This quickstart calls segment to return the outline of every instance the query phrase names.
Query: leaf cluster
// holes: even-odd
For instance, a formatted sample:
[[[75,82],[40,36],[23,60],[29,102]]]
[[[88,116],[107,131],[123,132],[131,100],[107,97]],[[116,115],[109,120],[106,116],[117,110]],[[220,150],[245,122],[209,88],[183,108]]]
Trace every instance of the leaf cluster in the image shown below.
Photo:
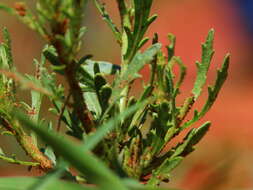
[[[0,187],[16,189],[55,189],[58,185],[65,189],[109,189],[113,187],[120,190],[135,189],[156,189],[161,182],[168,182],[171,178],[170,174],[182,161],[189,154],[195,150],[195,146],[204,136],[210,127],[210,122],[206,122],[198,128],[192,128],[193,124],[200,120],[210,109],[214,103],[227,77],[229,62],[229,55],[225,56],[223,64],[217,72],[217,78],[213,85],[208,87],[208,96],[206,102],[200,110],[195,110],[192,118],[186,120],[187,115],[191,112],[195,104],[205,87],[207,75],[214,52],[213,48],[214,30],[210,30],[206,39],[202,46],[202,58],[200,62],[196,62],[197,72],[195,81],[189,97],[185,99],[183,105],[179,105],[177,99],[186,74],[186,67],[179,56],[175,55],[176,38],[173,34],[168,35],[169,44],[166,48],[167,52],[163,52],[156,33],[149,48],[143,50],[143,45],[149,41],[145,34],[150,25],[156,19],[156,15],[150,16],[153,0],[138,1],[117,0],[121,22],[120,27],[116,25],[106,10],[105,5],[98,0],[93,1],[101,15],[112,31],[121,49],[121,64],[117,65],[104,61],[94,61],[91,55],[78,56],[81,45],[81,39],[86,30],[82,25],[87,0],[36,0],[36,11],[32,11],[23,3],[16,3],[13,8],[1,4],[0,9],[15,15],[30,28],[38,32],[45,40],[47,45],[43,48],[40,60],[33,60],[36,71],[34,75],[24,75],[17,72],[13,62],[10,37],[7,28],[3,30],[4,41],[0,46],[0,124],[3,129],[3,134],[7,133],[13,135],[32,161],[28,162],[12,158],[0,151],[0,159],[11,163],[24,165],[41,169],[47,174],[39,179],[29,178],[0,179]],[[150,79],[143,83],[143,87],[139,96],[130,95],[137,79],[141,77],[140,70],[146,66],[150,68]],[[49,99],[52,104],[49,111],[57,117],[56,123],[41,117],[40,110],[45,98]],[[31,91],[31,104],[19,100],[16,89],[20,87]],[[173,147],[167,148],[172,139],[191,126],[186,136]],[[57,80],[56,75],[62,75],[68,83],[64,84]],[[37,142],[37,137],[41,138],[45,144],[41,147]],[[71,172],[71,165],[77,170],[78,175]],[[174,71],[176,66],[180,71],[177,77]],[[67,136],[75,138],[78,142],[71,141]],[[46,67],[46,62],[50,62],[50,67]],[[114,81],[108,80],[109,74]],[[20,182],[25,183],[21,188]],[[84,184],[77,185],[72,182]],[[96,184],[91,186],[86,184]]]

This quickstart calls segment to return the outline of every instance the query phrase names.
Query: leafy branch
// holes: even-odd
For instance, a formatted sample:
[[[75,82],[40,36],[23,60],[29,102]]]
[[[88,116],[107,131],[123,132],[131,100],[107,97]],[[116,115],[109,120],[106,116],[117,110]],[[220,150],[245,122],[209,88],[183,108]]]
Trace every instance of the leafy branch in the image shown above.
[[[208,87],[208,96],[206,102],[200,110],[195,110],[193,118],[185,121],[205,87],[208,73],[214,52],[213,46],[214,30],[210,30],[205,41],[202,45],[202,57],[200,62],[196,62],[197,71],[196,78],[189,96],[185,100],[182,106],[178,104],[177,98],[181,91],[181,87],[185,79],[187,69],[181,58],[176,55],[176,37],[172,34],[168,35],[169,43],[166,47],[167,53],[162,52],[162,45],[159,41],[158,34],[154,34],[151,45],[146,50],[142,47],[150,41],[145,35],[149,27],[156,19],[157,15],[150,16],[153,0],[138,1],[116,0],[121,21],[120,26],[116,25],[106,9],[106,5],[98,0],[93,0],[94,5],[111,30],[121,49],[121,61],[120,65],[104,61],[93,60],[92,55],[84,54],[79,58],[82,41],[82,37],[88,29],[82,25],[88,0],[37,0],[35,10],[31,11],[25,3],[17,3],[11,8],[0,3],[0,9],[16,16],[31,29],[38,32],[45,41],[40,60],[33,60],[36,71],[33,75],[25,75],[17,73],[12,56],[10,36],[6,28],[3,32],[4,40],[0,47],[0,124],[4,133],[13,135],[22,148],[34,162],[22,161],[0,154],[0,159],[15,164],[38,167],[47,173],[42,179],[26,178],[27,184],[26,189],[53,187],[62,183],[58,179],[67,179],[73,183],[62,182],[65,189],[111,189],[112,185],[115,189],[157,189],[160,183],[169,181],[171,172],[182,162],[185,157],[194,151],[196,146],[209,130],[211,123],[207,122],[196,128],[192,128],[182,140],[178,141],[177,145],[169,149],[167,145],[186,128],[193,127],[193,124],[203,118],[213,105],[227,77],[230,59],[229,53],[225,56],[222,66],[217,72],[217,78],[213,85]],[[147,65],[150,69],[150,77],[148,81],[144,82],[139,95],[133,96],[131,92],[138,78],[142,80],[140,72]],[[49,111],[58,118],[56,122],[41,117],[41,109],[44,99],[48,99],[51,103]],[[25,88],[31,92],[31,105],[21,100],[16,92],[17,88]],[[66,79],[67,84],[63,83],[57,79],[56,75],[60,75]],[[6,182],[8,188],[12,186],[7,179],[0,180],[0,186]],[[44,144],[37,144],[37,136],[43,140]],[[71,165],[77,170],[77,175],[71,172]],[[76,139],[75,142],[65,137],[69,135]],[[179,73],[175,74],[175,67],[179,67]],[[77,185],[76,182],[83,182],[84,186]],[[19,179],[15,179],[15,183],[20,184]],[[109,75],[114,80],[108,80]],[[45,66],[48,60],[49,67]]]

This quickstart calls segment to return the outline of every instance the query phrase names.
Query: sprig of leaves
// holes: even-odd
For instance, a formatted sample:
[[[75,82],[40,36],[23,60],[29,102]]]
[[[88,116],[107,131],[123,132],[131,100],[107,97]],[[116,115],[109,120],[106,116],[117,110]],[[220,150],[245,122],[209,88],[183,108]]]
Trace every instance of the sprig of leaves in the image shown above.
[[[35,162],[21,161],[1,154],[0,159],[16,164],[36,166],[48,173],[41,179],[29,178],[24,179],[26,183],[19,189],[53,189],[58,185],[64,185],[63,189],[111,189],[111,187],[118,189],[155,189],[162,182],[168,182],[172,171],[182,162],[185,157],[195,150],[196,146],[209,130],[211,123],[207,122],[197,128],[192,128],[183,139],[170,149],[166,148],[171,141],[184,130],[203,118],[213,105],[227,77],[230,58],[229,54],[225,57],[222,67],[217,72],[217,78],[213,85],[208,87],[208,96],[206,102],[200,110],[195,110],[193,118],[187,121],[185,119],[192,109],[205,87],[208,72],[214,52],[213,46],[214,30],[210,30],[205,41],[202,45],[202,57],[200,62],[196,62],[197,72],[191,95],[185,100],[183,105],[178,105],[177,97],[180,93],[186,74],[186,67],[181,58],[175,54],[176,38],[172,33],[168,35],[169,44],[166,55],[162,50],[162,46],[159,42],[158,34],[154,35],[151,47],[143,49],[149,38],[145,37],[146,31],[157,16],[150,16],[153,0],[138,1],[117,0],[121,22],[121,26],[116,26],[112,18],[106,10],[106,6],[98,0],[93,1],[99,12],[112,31],[121,49],[121,61],[120,65],[103,61],[94,61],[91,55],[84,54],[82,58],[78,56],[83,36],[88,28],[82,27],[87,0],[38,0],[36,4],[36,11],[31,11],[24,3],[16,3],[13,9],[1,4],[0,9],[15,15],[23,22],[42,36],[47,44],[42,51],[41,60],[33,60],[37,72],[33,75],[22,75],[17,72],[14,65],[12,56],[10,35],[5,28],[3,33],[4,41],[0,46],[0,124],[4,129],[3,134],[8,133],[14,136],[28,155],[32,158]],[[141,79],[140,71],[145,67],[150,67],[150,81],[144,82],[139,95],[133,96],[131,90],[134,86],[136,79]],[[57,117],[56,122],[43,119],[40,113],[41,106],[45,98],[50,99],[51,105],[49,111]],[[31,91],[31,105],[16,98],[16,82]],[[0,180],[0,187],[17,188],[11,185],[9,179]],[[82,181],[84,186],[60,181],[59,178],[67,179],[73,182]],[[69,166],[74,166],[80,174],[73,176],[70,171]],[[66,78],[67,85],[57,80],[56,74]],[[37,145],[36,135],[40,137],[44,142],[43,146]],[[76,138],[79,144],[64,137],[66,134]],[[179,69],[178,77],[173,70],[176,65]],[[14,179],[15,184],[20,184],[20,179]],[[46,60],[50,63],[50,68],[46,68]],[[90,188],[87,183],[96,184]],[[61,131],[61,125],[67,129]],[[16,109],[18,104],[22,111]],[[108,81],[108,75],[113,79]],[[139,182],[146,184],[141,186]]]

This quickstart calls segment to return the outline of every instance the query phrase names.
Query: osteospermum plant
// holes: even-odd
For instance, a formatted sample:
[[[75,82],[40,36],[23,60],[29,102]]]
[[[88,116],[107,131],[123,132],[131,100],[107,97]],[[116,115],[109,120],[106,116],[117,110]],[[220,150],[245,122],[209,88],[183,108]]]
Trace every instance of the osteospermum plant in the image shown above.
[[[26,161],[7,155],[1,148],[0,159],[13,164],[26,165],[29,169],[36,168],[44,173],[42,177],[4,178],[0,178],[0,189],[36,190],[41,189],[81,190],[90,189],[108,190],[115,189],[119,190],[136,189],[159,189],[160,183],[169,181],[171,172],[181,163],[184,158],[195,150],[195,145],[201,140],[208,130],[211,123],[207,121],[197,128],[193,128],[194,124],[205,116],[214,103],[227,77],[229,62],[229,55],[225,56],[222,66],[217,72],[216,80],[208,88],[208,95],[206,101],[200,110],[194,110],[194,106],[204,89],[210,64],[214,53],[213,45],[214,35],[214,29],[210,30],[202,47],[202,53],[201,60],[196,62],[197,73],[193,87],[183,104],[179,104],[177,99],[186,74],[186,67],[179,56],[175,56],[175,35],[168,34],[167,52],[163,52],[157,33],[150,39],[145,36],[147,30],[156,19],[158,15],[149,15],[154,0],[116,0],[121,21],[119,27],[115,24],[106,10],[105,4],[97,0],[92,1],[112,32],[121,50],[121,60],[120,65],[104,61],[94,60],[91,55],[80,52],[83,36],[88,29],[82,24],[85,17],[86,7],[88,0],[35,0],[36,7],[32,11],[24,2],[15,2],[11,8],[0,3],[0,10],[15,16],[30,28],[38,33],[45,41],[45,46],[42,51],[40,60],[35,59],[33,65],[37,69],[33,75],[25,75],[18,72],[13,61],[10,35],[7,29],[3,27],[3,40],[0,46],[0,122],[2,135],[7,134],[13,136],[31,160]],[[133,96],[131,92],[134,87],[135,80],[141,78],[140,70],[147,65],[150,69],[149,79],[143,82],[141,93],[137,96]],[[56,121],[41,117],[41,106],[46,99],[50,100],[51,104],[49,111],[57,117]],[[17,92],[18,88],[30,90],[31,94],[31,103],[24,102]],[[168,148],[172,140],[187,128],[191,128],[185,137],[177,143],[174,147]],[[65,84],[57,80],[57,74],[67,79]],[[174,67],[179,68],[179,73],[174,73]],[[151,45],[146,49],[142,47],[147,43]],[[45,66],[46,62],[50,63],[50,67]],[[38,143],[38,137],[44,143]],[[110,74],[113,80],[107,79]]]

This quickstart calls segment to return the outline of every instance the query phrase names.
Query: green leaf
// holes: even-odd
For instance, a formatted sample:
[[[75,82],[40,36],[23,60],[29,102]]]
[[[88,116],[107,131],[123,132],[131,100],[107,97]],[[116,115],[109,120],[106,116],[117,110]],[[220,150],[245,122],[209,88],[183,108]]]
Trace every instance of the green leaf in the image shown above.
[[[128,26],[124,26],[123,29],[124,27],[124,32],[122,36],[122,52],[124,56],[124,59],[127,59],[127,51],[129,51],[129,47],[132,47],[133,46],[134,38],[134,37],[131,30]]]
[[[181,126],[180,130],[182,130],[188,127],[203,117],[210,109],[214,103],[223,85],[226,80],[228,75],[228,71],[230,59],[230,55],[228,54],[227,54],[224,59],[223,64],[221,69],[217,71],[217,77],[214,86],[210,86],[208,89],[208,98],[205,104],[200,112],[199,112],[195,110],[194,117],[189,121],[185,123]]]
[[[10,14],[14,15],[15,14],[15,10],[14,9],[9,7],[9,6],[2,4],[0,4],[0,10],[2,10]]]
[[[72,28],[68,28],[65,34],[64,39],[64,44],[65,44],[67,48],[69,48],[73,47],[74,43],[73,45],[74,41],[74,32]]]
[[[141,128],[141,123],[145,123],[144,122],[146,118],[147,110],[148,112],[147,107],[149,105],[146,105],[137,110],[135,114],[133,114],[132,118],[131,116],[131,120],[130,123],[127,128],[128,128],[128,131],[132,129],[135,126],[140,126],[139,129]],[[142,102],[146,100],[151,97],[153,89],[154,89],[154,87],[149,85],[145,87],[143,93],[139,99],[137,103]]]
[[[193,150],[193,146],[195,146],[205,135],[208,131],[211,125],[211,123],[209,122],[204,123],[202,126],[198,127],[200,128],[194,129],[192,131],[193,135],[190,140],[184,152],[185,154],[185,152],[189,153],[189,150]]]
[[[1,147],[0,149],[0,155],[5,156],[5,154],[2,149]]]
[[[145,87],[143,93],[140,98],[139,101],[143,101],[149,97],[150,97],[153,91],[154,87],[150,85],[149,85]]]
[[[20,7],[21,5],[24,10],[25,11],[19,12],[19,11],[15,9],[10,7],[3,4],[0,4],[0,10],[6,11],[8,13],[12,15],[14,15],[31,29],[37,32],[42,36],[45,37],[47,33],[46,29],[43,27],[44,25],[40,23],[40,19],[39,21],[36,16],[33,15],[31,10],[28,9],[25,3],[21,3],[20,1],[19,5]],[[21,13],[23,14],[20,14]]]
[[[9,69],[12,70],[13,68],[13,60],[12,55],[11,40],[10,35],[6,27],[5,29],[4,27],[3,32],[4,44],[6,45],[4,45],[6,52],[6,54],[8,62]]]
[[[39,83],[35,80],[28,80],[27,77],[25,77],[20,74],[16,72],[1,71],[6,77],[13,78],[19,83],[21,88],[26,89],[33,90],[39,92],[48,96],[50,96],[54,97],[54,95],[45,88]]]
[[[100,89],[99,94],[99,98],[101,107],[103,111],[104,112],[109,106],[109,100],[112,94],[112,89],[109,85],[105,85]]]
[[[81,27],[79,31],[78,38],[78,40],[82,41],[81,40],[82,38],[87,31],[87,28],[85,27]]]
[[[203,117],[209,110],[211,108],[215,101],[223,85],[226,80],[228,75],[228,71],[230,60],[230,56],[231,55],[227,54],[224,59],[222,67],[217,72],[217,77],[214,86],[210,86],[208,89],[208,98],[205,105],[204,106],[199,115],[199,117]]]
[[[1,44],[0,47],[0,68],[3,69],[9,70],[10,69],[9,66],[9,61],[7,56],[8,56],[6,51],[6,47],[5,49],[6,45],[5,44]]]
[[[95,63],[94,66],[93,71],[94,69],[94,74],[96,75],[100,73],[101,73],[98,63]]]
[[[194,84],[194,88],[193,88],[192,92],[194,95],[195,100],[200,96],[202,89],[205,83],[206,83],[207,73],[208,72],[212,57],[213,57],[214,52],[213,47],[214,31],[213,29],[209,31],[206,41],[203,45],[202,43],[202,58],[201,62],[196,62],[197,70],[197,77]]]
[[[127,190],[127,188],[119,181],[118,177],[113,174],[101,161],[89,152],[85,150],[83,150],[83,146],[78,145],[66,139],[51,131],[46,130],[44,126],[37,126],[32,122],[23,114],[21,112],[17,111],[15,115],[23,125],[34,131],[40,137],[46,142],[66,160],[78,170],[85,175],[86,178],[91,182],[106,190],[111,188],[112,186],[117,189],[122,190]]]
[[[94,85],[97,92],[102,88],[102,86],[106,85],[107,83],[105,78],[99,73],[95,75],[94,80]]]
[[[164,145],[165,141],[164,140],[161,136],[161,133],[163,132],[161,132],[156,129],[157,130],[153,130],[147,135],[149,135],[148,137],[148,141],[150,138],[151,142],[148,143],[151,143],[151,146],[149,146],[153,148],[150,150],[149,150],[148,154],[151,154],[152,156],[156,154],[157,153],[159,153]]]
[[[43,50],[43,54],[46,58],[52,65],[51,66],[52,70],[58,73],[63,75],[64,73],[64,71],[66,67],[67,66],[62,63],[61,62],[58,57],[56,50],[53,46],[46,46]]]
[[[167,58],[168,62],[171,60],[175,53],[175,51],[176,37],[172,34],[168,34],[168,38],[170,42],[170,45],[166,46],[168,55],[168,60]]]
[[[126,118],[130,115],[135,112],[142,107],[145,103],[146,102],[140,102],[142,103],[138,103],[128,108],[123,112],[111,119],[107,122],[106,123],[101,125],[97,130],[96,133],[90,136],[85,140],[85,144],[84,145],[85,149],[90,150],[94,148],[103,138],[106,134],[111,131],[116,127],[118,123]]]
[[[38,2],[37,0],[36,6],[36,10],[38,15],[38,19],[39,19],[41,24],[45,25],[46,23],[51,21],[53,16],[52,17],[53,13],[52,6],[47,1],[43,0],[39,0]]]
[[[161,44],[158,43],[153,45],[143,53],[137,53],[130,64],[126,66],[128,67],[127,68],[123,74],[122,72],[122,76],[121,80],[126,80],[129,82],[130,82],[136,78],[137,76],[138,78],[138,73],[144,66],[146,64],[153,60],[154,56],[158,53],[161,48]]]
[[[105,9],[105,5],[102,5],[101,2],[100,4],[98,0],[94,0],[94,2],[97,8],[105,21],[108,25],[112,31],[116,39],[120,44],[121,42],[121,34],[117,27],[113,22],[110,16]]]
[[[78,69],[78,78],[80,87],[82,88],[84,92],[88,91],[89,92],[95,92],[94,79],[94,74],[93,76],[87,71],[83,67],[80,67],[79,71]]]
[[[129,28],[130,24],[130,20],[127,8],[125,1],[119,0],[117,0],[117,2],[119,9],[121,20],[121,24],[122,28],[126,26],[128,26]]]
[[[114,74],[119,71],[120,71],[121,67],[118,65],[113,64],[109,62],[101,61],[86,60],[84,65],[81,66],[92,76],[94,76],[94,66],[96,62],[99,66],[100,72],[104,74],[108,74],[109,75]]]
[[[21,177],[12,177],[8,178],[6,177],[2,177],[4,178],[0,178],[0,189],[5,190],[27,190],[33,185],[36,183],[38,183],[43,180],[41,180],[37,178]],[[72,183],[60,180],[57,180],[47,186],[46,190],[54,190],[58,189],[63,190],[99,190],[99,188],[93,187],[87,187]]]
[[[32,101],[32,108],[34,109],[35,113],[33,116],[34,120],[35,121],[37,122],[38,120],[41,106],[42,100],[43,95],[39,92],[35,91],[31,91]]]
[[[173,76],[172,70],[169,66],[168,64],[165,71],[165,89],[164,89],[167,94],[168,98],[169,98],[174,101],[175,97],[174,95],[175,95]]]
[[[157,169],[152,172],[152,176],[148,183],[150,185],[155,186],[153,185],[158,185],[161,181],[165,181],[165,182],[169,180],[170,176],[170,172],[174,169],[182,162],[183,158],[184,157],[176,157],[172,158],[167,158]]]
[[[31,100],[32,100],[31,104],[32,104],[31,106],[35,113],[30,117],[36,122],[38,122],[40,112],[43,96],[43,94],[37,91],[33,91],[32,89],[31,94]],[[41,57],[41,62],[40,62],[35,59],[34,60],[34,65],[36,66],[36,70],[35,77],[27,77],[33,82],[41,83],[41,82],[44,78],[42,73],[44,69],[45,59],[45,58],[42,53]]]
[[[4,178],[0,178],[0,189],[5,190],[29,190],[27,189],[33,185],[33,184],[41,182],[42,180],[38,178],[26,177],[2,177]],[[48,188],[42,190],[54,190],[58,189],[63,190],[105,190],[97,187],[85,186],[84,186],[68,182],[61,180],[56,180],[58,181],[53,181],[55,182],[46,187]],[[138,184],[131,182],[124,180],[124,185],[125,183],[127,187],[128,185],[129,190],[175,190],[177,189],[165,188],[151,187]]]
[[[12,132],[8,131],[5,131],[1,132],[1,135],[11,136],[15,136],[14,135]]]
[[[183,121],[191,109],[193,104],[194,104],[195,101],[193,96],[186,98],[183,105],[181,106],[179,110],[179,114],[177,118],[178,118],[179,124]]]
[[[142,47],[148,42],[149,38],[147,37],[143,39],[142,39],[139,44],[138,47],[138,49],[142,49],[140,48]]]
[[[194,150],[194,148],[193,146],[197,144],[203,137],[209,129],[211,124],[210,122],[207,122],[203,124],[203,125],[196,129],[192,129],[187,135],[184,139],[182,143],[178,144],[174,149],[174,153],[170,156],[172,157],[183,156],[189,155],[188,154]]]
[[[176,81],[174,87],[176,89],[174,90],[179,92],[179,89],[183,82],[186,74],[186,67],[182,61],[180,57],[175,57],[175,56],[171,58],[171,62],[169,62],[169,65],[171,72],[173,72],[173,68],[175,65],[176,63],[179,67],[179,73],[180,71],[179,75],[177,83]],[[174,73],[172,73],[172,76],[174,78],[175,78]]]
[[[55,166],[56,164],[56,157],[52,148],[48,146],[47,146],[44,153],[45,155],[46,156],[52,161]]]
[[[57,66],[58,66],[62,65],[58,57],[56,50],[53,46],[47,46],[43,49],[43,53],[46,58],[50,61],[52,65]]]
[[[102,108],[101,107],[96,93],[92,92],[85,92],[84,94],[85,102],[88,108],[91,112],[95,114],[95,118],[98,119],[102,112]]]
[[[51,170],[49,174],[48,172],[45,176],[41,177],[41,181],[40,179],[37,183],[35,183],[28,188],[27,190],[44,190],[50,188],[51,185],[57,183],[57,182],[61,176],[64,172],[66,167],[66,164],[63,162],[61,162],[52,172]]]
[[[129,28],[128,23],[124,23],[124,28],[128,38],[127,43],[128,44],[127,51],[123,51],[124,53],[124,59],[128,61],[129,62],[131,62],[134,57],[136,53],[139,49],[137,49],[141,46],[139,45],[143,38],[150,24],[155,20],[157,16],[156,15],[149,17],[150,12],[153,0],[147,0],[143,1],[135,0],[133,1],[134,7],[134,21],[133,32],[129,32]],[[130,19],[131,17],[130,12],[129,15]]]
[[[1,148],[0,155],[0,159],[11,164],[15,164],[20,165],[32,167],[38,167],[40,164],[36,162],[29,162],[23,161],[16,159],[16,157],[15,156],[9,157],[5,156]]]

